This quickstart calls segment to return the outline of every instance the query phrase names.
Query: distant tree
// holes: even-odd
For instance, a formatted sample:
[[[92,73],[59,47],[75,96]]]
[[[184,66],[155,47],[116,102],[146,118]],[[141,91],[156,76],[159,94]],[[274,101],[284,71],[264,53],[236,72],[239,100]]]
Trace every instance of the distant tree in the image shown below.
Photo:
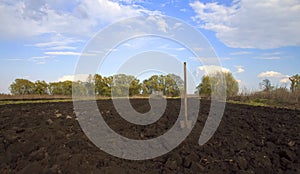
[[[61,95],[67,95],[68,96],[72,95],[72,86],[73,82],[71,81],[66,81],[62,82],[62,84],[63,94]]]
[[[90,96],[94,95],[95,91],[95,87],[94,80],[93,76],[90,74],[89,75],[87,78],[86,82],[83,84],[85,84],[86,92],[87,95]]]
[[[34,94],[43,95],[49,94],[48,93],[48,84],[44,81],[39,81],[39,80],[35,82],[34,85],[35,86],[34,89]]]
[[[48,87],[50,95],[63,95],[63,91],[61,83],[63,82],[50,82]]]
[[[206,96],[206,97],[210,96],[212,91],[211,90],[211,86],[210,77],[208,76],[203,76],[202,78],[202,82],[197,86],[198,92],[199,90],[199,95]]]
[[[226,95],[230,97],[232,96],[236,96],[238,94],[239,88],[238,82],[233,76],[231,73],[225,73],[226,87],[227,85],[226,91]]]
[[[300,77],[297,73],[296,75],[294,75],[291,77],[289,77],[290,82],[291,80],[291,85],[290,89],[293,93],[298,90],[300,90]]]
[[[73,82],[72,85],[73,85],[72,88],[73,86],[72,91],[72,95],[77,96],[86,96],[87,92],[86,93],[86,89],[84,85],[85,85],[83,82],[79,81],[75,82]]]
[[[170,74],[166,75],[162,75],[158,76],[159,75],[154,75],[147,79],[143,81],[141,88],[143,94],[152,94],[153,91],[161,91],[164,95],[169,96],[175,97],[180,95],[180,90],[182,90],[183,86],[183,80],[178,76],[174,74]]]
[[[134,77],[135,76],[122,74],[118,74],[113,76],[113,82],[111,88],[112,88],[111,90],[114,96],[127,96],[127,95],[131,96],[140,94],[141,84],[140,86],[139,80]]]
[[[73,82],[71,81],[65,81],[63,82],[54,82],[49,84],[49,93],[52,95],[65,95],[69,96],[72,95],[72,86]]]
[[[269,79],[265,79],[259,84],[261,88],[262,88],[264,92],[269,92],[274,89],[274,86],[272,86],[270,80]]]
[[[141,85],[139,80],[135,78],[131,81],[129,88],[129,96],[139,95],[141,90]]]
[[[226,93],[227,97],[233,96],[237,95],[237,94],[239,90],[238,82],[235,80],[231,73],[227,72],[225,73],[215,73],[214,75],[208,76],[204,76],[202,79],[202,81],[197,87],[198,90],[200,95],[205,96],[209,96],[213,93],[211,92],[215,92],[215,94],[219,94],[221,92],[217,90],[219,89],[225,89],[225,88],[222,88],[221,83],[221,78],[219,77],[223,76],[226,82]]]
[[[111,76],[107,77],[104,77],[104,84],[106,84],[103,88],[103,96],[111,96],[111,90],[113,83],[113,77]]]
[[[96,95],[105,96],[111,96],[111,89],[113,81],[113,77],[112,76],[106,77],[104,77],[98,74],[95,74],[93,78],[94,83],[95,87],[95,93]]]
[[[149,78],[143,81],[143,86],[142,84],[143,88],[143,93],[147,94],[151,94],[154,91],[162,91],[162,90],[159,86],[159,82],[162,80],[159,80],[159,76],[158,75],[154,75]],[[145,89],[146,92],[144,92]]]
[[[36,85],[32,82],[28,80],[24,79],[16,79],[10,86],[10,90],[11,94],[16,95],[23,95],[34,94],[35,86]]]
[[[180,76],[178,76],[174,74],[169,74],[165,76],[164,75],[165,80],[164,87],[164,93],[166,96],[170,96],[175,97],[180,95],[180,91],[183,90],[183,83],[184,83]]]

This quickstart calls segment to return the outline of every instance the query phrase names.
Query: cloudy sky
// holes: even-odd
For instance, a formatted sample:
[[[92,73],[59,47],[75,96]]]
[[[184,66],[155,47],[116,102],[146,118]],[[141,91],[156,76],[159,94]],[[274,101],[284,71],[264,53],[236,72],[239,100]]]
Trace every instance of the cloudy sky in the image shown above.
[[[214,49],[222,65],[222,70],[231,72],[239,82],[241,89],[246,88],[251,91],[259,89],[259,82],[266,78],[270,79],[273,85],[284,86],[289,86],[288,77],[295,74],[300,73],[300,48],[300,0],[246,0],[204,1],[194,0],[186,1],[172,0],[159,2],[150,0],[123,0],[119,1],[113,0],[28,0],[24,1],[18,0],[13,1],[5,0],[0,0],[0,88],[0,93],[8,93],[9,85],[17,78],[25,78],[32,81],[43,80],[49,82],[72,79],[79,57],[90,39],[97,33],[115,22],[129,17],[151,15],[171,16],[179,19],[196,28],[208,41]],[[191,64],[195,58],[183,47],[174,43],[152,38],[142,38],[124,43],[123,47],[134,49],[138,46],[150,49],[154,47]],[[100,73],[104,75],[110,75],[114,73],[112,65],[119,59],[123,49],[119,47],[120,53],[112,53],[110,59]],[[197,64],[193,65],[200,71],[206,71],[214,68]],[[156,22],[163,25],[160,20]]]

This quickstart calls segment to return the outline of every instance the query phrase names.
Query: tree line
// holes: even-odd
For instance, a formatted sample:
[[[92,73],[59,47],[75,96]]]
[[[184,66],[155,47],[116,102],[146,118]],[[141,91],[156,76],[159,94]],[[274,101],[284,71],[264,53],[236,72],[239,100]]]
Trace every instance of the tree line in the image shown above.
[[[154,75],[147,79],[142,82],[134,76],[122,74],[118,74],[113,76],[106,77],[98,74],[93,75],[95,76],[89,75],[86,81],[77,81],[75,82],[67,80],[68,81],[52,82],[48,83],[44,81],[39,80],[35,82],[25,79],[16,79],[10,86],[10,90],[11,94],[16,95],[62,95],[70,96],[74,93],[76,96],[85,95],[83,96],[95,94],[99,96],[111,96],[112,94],[115,96],[123,96],[127,95],[131,96],[140,95],[147,95],[152,94],[153,91],[161,91],[164,95],[174,97],[179,96],[183,83],[182,79],[178,76],[173,74],[163,75]]]
[[[95,95],[100,96],[124,96],[149,95],[153,93],[153,91],[160,91],[164,96],[175,97],[179,96],[181,91],[183,88],[183,80],[178,76],[174,74],[160,75],[153,75],[149,78],[142,81],[131,75],[119,74],[106,77],[99,74],[94,75],[89,75],[86,81],[75,81],[77,82],[68,81],[52,82],[48,83],[44,81],[40,81],[32,82],[26,79],[16,79],[10,86],[10,92],[14,95],[29,95],[33,94],[38,95],[58,95],[71,96],[73,93],[77,96]],[[237,80],[233,77],[231,73],[216,73],[215,75],[209,76],[203,76],[201,82],[194,91],[203,97],[209,97],[213,92],[217,92],[216,88],[221,84],[219,76],[222,74],[226,83],[226,95],[229,97],[238,95],[239,87]],[[290,91],[293,93],[300,91],[300,76],[297,74],[288,78],[291,82]],[[273,86],[272,87],[270,80],[265,79],[259,84],[263,92],[269,92],[277,89]]]
[[[283,87],[279,88],[276,88],[276,87],[272,85],[271,81],[269,79],[265,79],[258,85],[262,88],[263,92],[271,92],[279,89],[284,90],[282,89],[289,90],[285,88],[287,87],[281,88]],[[290,77],[289,78],[289,79],[291,83],[290,87],[290,91],[293,93],[298,92],[300,91],[300,75],[296,74],[297,75],[294,75]]]
[[[156,91],[160,91],[164,96],[175,97],[180,96],[180,93],[183,88],[183,81],[179,76],[174,74],[160,75],[153,75],[149,78],[142,81],[131,75],[119,74],[106,77],[99,74],[89,75],[85,82],[79,81],[74,82],[68,81],[52,82],[48,83],[44,81],[40,81],[32,82],[26,79],[16,79],[10,86],[10,92],[14,95],[28,95],[32,94],[39,95],[60,95],[71,96],[73,93],[77,96],[95,95],[100,96],[124,96],[149,95]],[[198,93],[203,96],[210,96],[214,86],[218,86],[220,83],[218,76],[222,74],[217,74],[213,76],[204,76],[201,83],[195,88],[195,93]],[[224,73],[224,77],[226,81],[226,90],[227,96],[232,96],[237,95],[239,89],[238,83],[234,78],[231,73]]]

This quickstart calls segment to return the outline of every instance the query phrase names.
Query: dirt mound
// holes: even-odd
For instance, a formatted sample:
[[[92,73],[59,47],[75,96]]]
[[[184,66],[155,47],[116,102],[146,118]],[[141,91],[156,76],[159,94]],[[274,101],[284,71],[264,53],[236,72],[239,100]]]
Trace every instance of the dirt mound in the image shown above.
[[[212,139],[203,146],[198,146],[198,140],[208,114],[210,103],[206,101],[201,101],[201,107],[197,123],[188,138],[174,150],[167,154],[150,160],[140,161],[133,161],[117,158],[102,151],[94,145],[88,139],[82,131],[76,119],[72,103],[29,104],[0,106],[0,154],[0,173],[130,173],[300,173],[300,111],[294,110],[267,108],[242,105],[227,104],[221,124]],[[111,100],[98,101],[98,105],[108,125],[118,133],[129,138],[140,139],[147,139],[156,137],[166,132],[176,120],[180,110],[180,100],[168,100],[166,113],[156,123],[146,126],[139,126],[127,122],[120,117],[115,110]],[[148,101],[141,99],[130,100],[134,108],[140,112],[147,112],[150,108]]]

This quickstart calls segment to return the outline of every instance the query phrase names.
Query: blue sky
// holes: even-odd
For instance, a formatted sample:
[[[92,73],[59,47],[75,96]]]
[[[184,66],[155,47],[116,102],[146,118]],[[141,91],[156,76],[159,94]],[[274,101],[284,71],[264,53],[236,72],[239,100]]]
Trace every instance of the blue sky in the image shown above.
[[[288,77],[295,74],[300,73],[299,69],[300,61],[299,57],[300,53],[300,0],[287,0],[283,1],[277,0],[250,0],[202,1],[194,0],[186,1],[172,0],[168,1],[132,0],[111,1],[107,0],[76,0],[72,1],[62,0],[43,0],[39,1],[31,0],[22,1],[18,0],[14,1],[0,0],[0,75],[0,93],[9,93],[8,86],[17,78],[25,78],[32,81],[43,80],[50,82],[71,79],[80,55],[89,41],[95,34],[111,24],[124,18],[149,14],[170,16],[181,20],[194,27],[205,36],[218,55],[224,70],[232,72],[234,76],[239,82],[241,89],[246,88],[251,91],[260,89],[258,83],[267,77],[275,85],[289,87]],[[187,60],[193,70],[201,69],[201,64],[188,60],[192,55],[177,44],[162,40],[151,45],[150,41],[146,39],[148,44],[143,45],[143,49],[157,49],[180,58],[183,62]],[[126,59],[126,54],[120,57],[122,51],[120,53],[112,52],[110,60],[100,72],[104,75],[113,75],[117,62],[122,58]],[[125,46],[144,42],[136,39],[133,43],[126,43]]]

